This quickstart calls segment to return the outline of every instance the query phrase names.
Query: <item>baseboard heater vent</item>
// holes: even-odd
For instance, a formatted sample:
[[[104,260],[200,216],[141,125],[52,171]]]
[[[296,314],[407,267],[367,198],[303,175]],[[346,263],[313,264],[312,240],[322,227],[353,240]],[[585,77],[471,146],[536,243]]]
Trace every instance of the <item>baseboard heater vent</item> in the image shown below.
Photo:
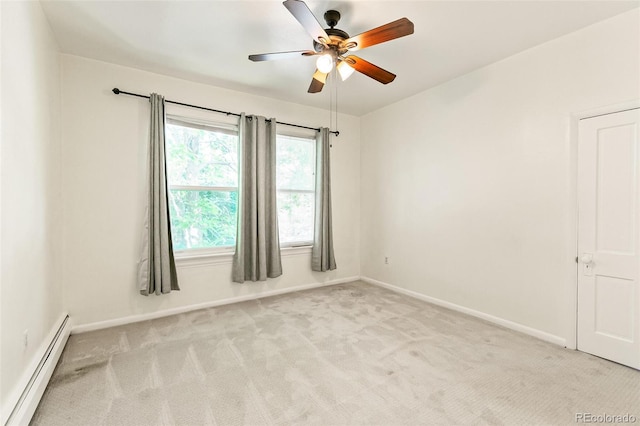
[[[65,315],[59,327],[33,372],[7,420],[4,426],[23,425],[28,425],[36,409],[56,366],[58,360],[63,350],[70,333],[69,320],[69,316]]]

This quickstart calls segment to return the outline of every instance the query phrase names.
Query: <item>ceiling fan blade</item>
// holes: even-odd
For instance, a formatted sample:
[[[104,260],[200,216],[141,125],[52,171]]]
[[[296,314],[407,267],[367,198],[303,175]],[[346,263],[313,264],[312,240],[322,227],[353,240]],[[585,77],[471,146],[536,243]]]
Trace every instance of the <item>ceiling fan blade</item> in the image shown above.
[[[352,37],[341,42],[341,46],[351,51],[354,51],[378,44],[398,38],[409,35],[414,33],[414,24],[406,18],[402,18]]]
[[[256,62],[259,61],[264,61],[295,58],[305,56],[312,56],[318,53],[314,51],[289,51],[287,52],[281,52],[271,53],[257,54],[249,55],[249,59]]]
[[[316,41],[326,45],[329,42],[330,38],[322,27],[306,4],[302,1],[298,0],[287,0],[282,3],[312,37]]]
[[[395,79],[396,75],[389,72],[365,60],[354,55],[351,55],[344,58],[343,59],[345,62],[357,71],[366,75],[384,84],[387,84],[391,82]]]
[[[326,81],[327,73],[323,73],[318,70],[316,70],[314,74],[310,85],[308,91],[308,93],[318,93],[322,90],[324,85]]]

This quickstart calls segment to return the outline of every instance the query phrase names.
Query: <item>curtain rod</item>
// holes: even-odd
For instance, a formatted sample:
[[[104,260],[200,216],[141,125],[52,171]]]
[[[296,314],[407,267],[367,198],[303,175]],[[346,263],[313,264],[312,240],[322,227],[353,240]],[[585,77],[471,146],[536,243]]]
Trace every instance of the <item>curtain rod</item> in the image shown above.
[[[165,102],[188,107],[193,108],[224,114],[228,116],[231,115],[239,117],[240,114],[231,112],[214,109],[200,106],[173,101],[165,99]],[[117,88],[113,88],[112,92],[117,95],[122,94],[148,99],[151,97],[144,95],[123,91]],[[320,131],[320,128],[316,128],[295,124],[277,121],[275,122],[278,124],[311,130]],[[339,136],[339,131],[329,131],[329,133],[333,133],[336,137]]]

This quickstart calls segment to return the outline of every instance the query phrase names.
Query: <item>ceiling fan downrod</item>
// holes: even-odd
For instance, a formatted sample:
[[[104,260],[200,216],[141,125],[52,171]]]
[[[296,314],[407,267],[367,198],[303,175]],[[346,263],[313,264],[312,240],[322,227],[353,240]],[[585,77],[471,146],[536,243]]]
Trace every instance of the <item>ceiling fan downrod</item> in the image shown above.
[[[341,16],[339,12],[335,10],[329,10],[324,13],[324,18],[327,24],[330,28],[334,28],[340,20]]]

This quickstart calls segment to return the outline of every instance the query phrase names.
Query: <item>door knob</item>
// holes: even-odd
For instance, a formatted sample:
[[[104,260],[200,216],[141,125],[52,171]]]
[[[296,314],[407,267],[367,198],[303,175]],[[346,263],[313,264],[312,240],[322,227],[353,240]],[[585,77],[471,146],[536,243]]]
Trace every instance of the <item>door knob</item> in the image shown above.
[[[581,259],[582,263],[588,264],[593,263],[593,254],[587,253],[586,253],[582,255]]]

